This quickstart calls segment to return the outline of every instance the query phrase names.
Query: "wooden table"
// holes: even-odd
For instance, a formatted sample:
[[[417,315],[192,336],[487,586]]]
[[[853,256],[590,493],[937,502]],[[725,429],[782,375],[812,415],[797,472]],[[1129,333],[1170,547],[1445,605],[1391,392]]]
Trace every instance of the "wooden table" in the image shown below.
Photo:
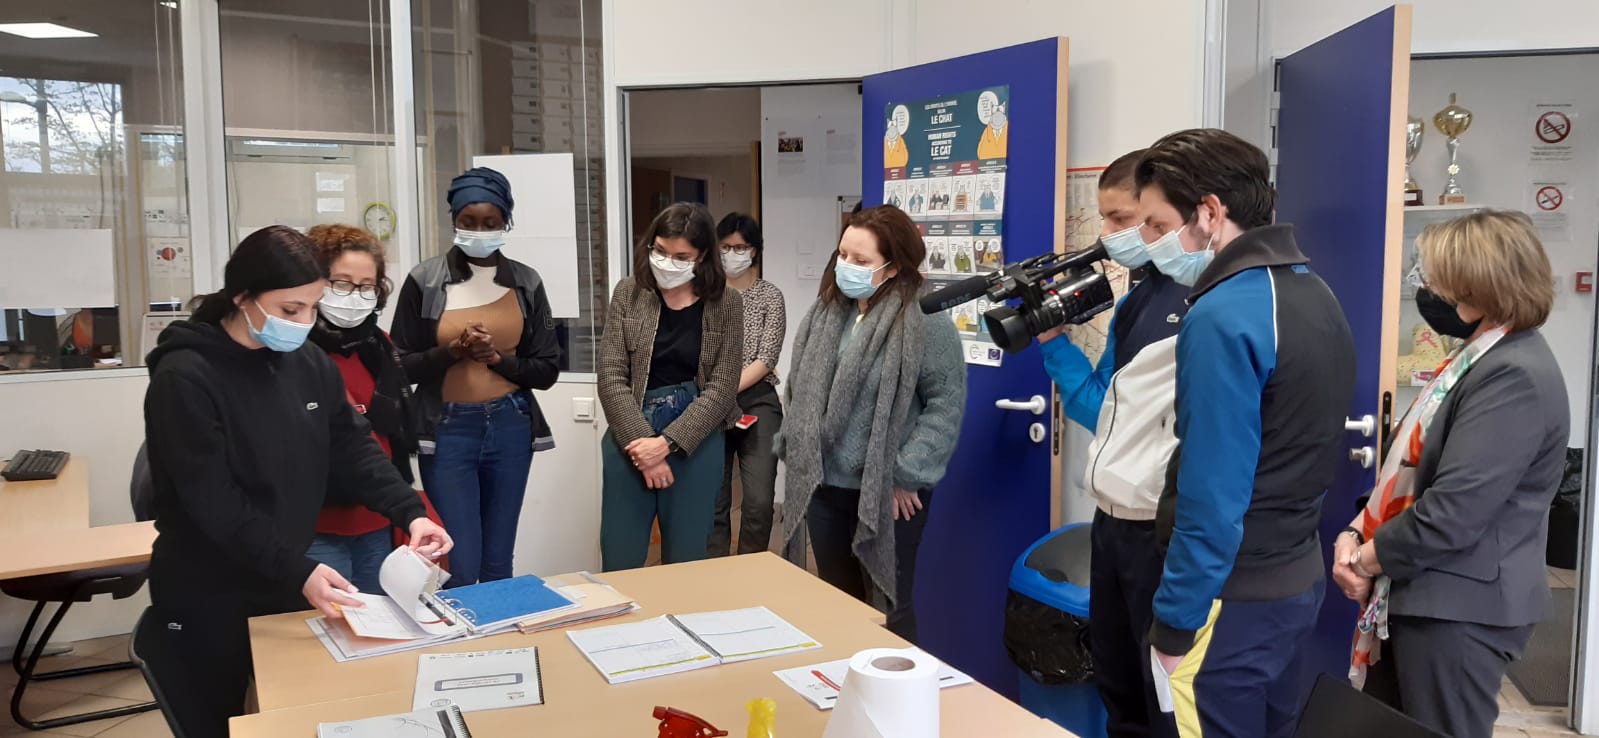
[[[0,538],[43,531],[89,529],[89,503],[88,462],[75,456],[64,466],[56,479],[43,481],[9,482],[0,477]]]
[[[468,722],[476,737],[509,738],[537,734],[628,738],[654,736],[653,706],[667,705],[695,713],[734,735],[742,735],[747,724],[746,701],[763,696],[778,702],[778,733],[786,738],[821,735],[829,713],[818,710],[773,676],[772,671],[845,658],[868,647],[902,647],[908,644],[872,621],[876,612],[773,554],[759,554],[606,574],[601,577],[640,603],[639,612],[603,624],[634,621],[661,615],[764,605],[825,645],[822,649],[610,686],[559,630],[531,635],[508,634],[435,648],[429,652],[470,651],[538,645],[546,704],[540,706],[469,714]],[[337,664],[304,624],[311,612],[253,619],[250,625],[258,702],[264,712],[232,719],[232,738],[314,736],[317,723],[410,712],[419,654],[415,652]],[[1061,737],[1071,735],[977,683],[941,691],[943,736]]]

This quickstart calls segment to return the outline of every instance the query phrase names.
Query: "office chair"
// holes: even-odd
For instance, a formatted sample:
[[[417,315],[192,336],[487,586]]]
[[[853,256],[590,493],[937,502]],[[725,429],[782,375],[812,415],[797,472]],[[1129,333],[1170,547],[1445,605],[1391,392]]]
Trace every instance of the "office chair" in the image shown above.
[[[158,703],[150,702],[35,721],[23,715],[22,705],[26,689],[32,682],[47,681],[135,668],[136,664],[131,661],[66,669],[41,673],[37,671],[38,663],[48,643],[73,603],[91,601],[96,595],[109,594],[115,599],[124,599],[138,592],[148,578],[148,563],[143,563],[42,575],[0,581],[0,593],[36,603],[12,655],[12,664],[19,677],[11,698],[11,715],[17,724],[32,730],[46,730],[93,721],[132,715],[156,709]],[[57,603],[57,608],[29,652],[28,645],[46,605]],[[141,521],[150,519],[147,505],[142,514],[135,513]],[[136,476],[133,495],[136,499],[139,484]],[[138,455],[144,455],[142,446]]]
[[[1357,690],[1346,681],[1323,673],[1318,678],[1312,690],[1296,731],[1295,738],[1343,738],[1366,735],[1387,738],[1448,738],[1424,726],[1376,699]]]

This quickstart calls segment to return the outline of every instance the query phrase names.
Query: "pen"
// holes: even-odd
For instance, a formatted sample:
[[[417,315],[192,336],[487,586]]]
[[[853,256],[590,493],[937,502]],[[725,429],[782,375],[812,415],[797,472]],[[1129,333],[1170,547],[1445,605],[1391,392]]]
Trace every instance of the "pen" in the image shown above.
[[[819,679],[822,683],[836,691],[841,691],[841,686],[830,679],[820,670],[812,670],[811,674]]]

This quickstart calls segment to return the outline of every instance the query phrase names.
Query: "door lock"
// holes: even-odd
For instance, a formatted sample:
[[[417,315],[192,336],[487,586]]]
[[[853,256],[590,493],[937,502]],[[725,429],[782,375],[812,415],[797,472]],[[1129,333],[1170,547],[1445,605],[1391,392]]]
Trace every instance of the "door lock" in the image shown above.
[[[1362,416],[1358,419],[1346,418],[1345,425],[1346,431],[1354,432],[1358,432],[1364,437],[1372,437],[1376,431],[1376,419],[1370,414]]]
[[[1363,468],[1368,469],[1372,468],[1376,458],[1376,453],[1373,447],[1363,447],[1350,449],[1349,454],[1349,459],[1360,464]]]
[[[1048,408],[1048,402],[1043,396],[1035,395],[1025,401],[1002,399],[995,401],[995,407],[1002,410],[1027,411],[1037,416],[1044,415]]]

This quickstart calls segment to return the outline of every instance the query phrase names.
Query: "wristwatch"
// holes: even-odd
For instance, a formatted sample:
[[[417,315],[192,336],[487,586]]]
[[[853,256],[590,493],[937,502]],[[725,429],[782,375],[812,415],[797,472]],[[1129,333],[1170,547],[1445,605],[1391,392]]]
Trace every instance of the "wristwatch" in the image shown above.
[[[1364,537],[1360,531],[1352,526],[1344,528],[1339,534],[1347,533],[1353,535],[1357,542],[1357,545],[1363,545],[1365,541]]]
[[[672,439],[664,435],[659,436],[667,441],[669,455],[673,455],[682,456],[682,448]]]

